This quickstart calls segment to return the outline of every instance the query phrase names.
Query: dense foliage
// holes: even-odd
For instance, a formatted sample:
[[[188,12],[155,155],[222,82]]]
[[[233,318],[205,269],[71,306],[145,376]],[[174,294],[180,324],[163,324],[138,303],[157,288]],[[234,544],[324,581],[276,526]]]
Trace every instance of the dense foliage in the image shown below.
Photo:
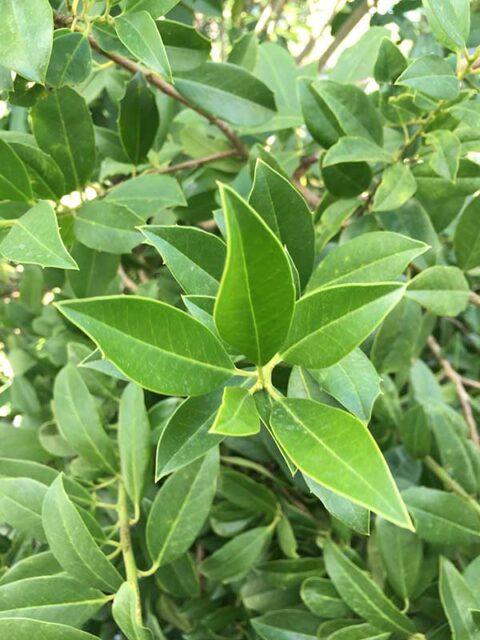
[[[480,169],[480,14],[469,0],[401,0],[384,12],[363,0],[329,2],[322,31],[313,18],[321,3],[241,0],[0,0],[0,285],[1,289],[0,558],[0,638],[7,640],[215,640],[383,640],[388,638],[480,640],[480,440],[480,356]]]

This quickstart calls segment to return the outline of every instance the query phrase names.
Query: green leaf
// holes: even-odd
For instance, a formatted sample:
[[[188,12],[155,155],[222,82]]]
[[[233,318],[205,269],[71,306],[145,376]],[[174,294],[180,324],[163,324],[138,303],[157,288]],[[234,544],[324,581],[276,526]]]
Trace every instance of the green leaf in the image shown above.
[[[417,184],[414,176],[409,167],[401,162],[398,162],[387,168],[383,173],[382,179],[373,199],[372,211],[388,211],[400,208],[404,204],[414,195],[417,189]]]
[[[346,136],[339,139],[327,152],[322,162],[322,167],[326,167],[342,163],[366,162],[377,163],[375,162],[390,163],[392,160],[392,155],[386,151],[369,139],[361,137]]]
[[[148,86],[144,75],[138,72],[127,83],[125,95],[119,102],[118,127],[121,143],[126,154],[133,164],[137,165],[146,160],[147,155],[155,140],[159,124],[159,116],[155,98]]]
[[[290,182],[259,158],[256,164],[254,182],[249,198],[249,204],[262,218],[286,248],[298,271],[302,287],[306,284],[313,268],[314,252],[314,236],[313,217],[303,198]]]
[[[137,597],[132,587],[128,582],[124,582],[116,594],[112,606],[112,614],[114,619],[127,639],[128,640],[152,640],[153,636],[150,630],[142,626],[139,622],[137,608]]]
[[[243,436],[254,435],[260,431],[260,419],[256,407],[255,401],[249,390],[241,387],[225,387],[223,394],[222,403],[215,418],[215,420],[208,432],[212,434],[219,434],[225,436]]]
[[[403,492],[402,496],[414,520],[417,533],[420,538],[432,544],[444,546],[457,546],[474,544],[480,542],[480,518],[465,499],[457,495],[442,491],[425,487],[412,487]]]
[[[115,592],[123,581],[117,570],[101,551],[91,534],[80,514],[66,494],[63,483],[63,478],[61,474],[50,487],[46,494],[43,506],[42,520],[48,542],[51,550],[57,560],[66,572],[81,582],[106,592]]]
[[[219,444],[223,438],[209,433],[219,407],[221,403],[221,392],[217,391],[204,396],[187,398],[175,411],[168,420],[159,440],[156,455],[156,481],[204,455],[212,448]]]
[[[187,294],[215,296],[217,292],[225,263],[226,248],[224,242],[215,235],[194,227],[178,226],[149,226],[140,228],[149,243],[157,249],[174,277]]]
[[[81,207],[75,218],[74,228],[77,239],[83,244],[94,250],[117,254],[128,253],[137,245],[141,243],[142,237],[136,228],[143,220],[133,213],[126,207],[103,200],[95,200],[86,203]]]
[[[374,66],[382,41],[389,35],[389,31],[385,27],[377,26],[370,26],[366,31],[354,44],[343,51],[340,56],[337,63],[331,71],[330,76],[333,80],[345,83],[349,82],[353,83],[357,81],[365,79],[372,76],[374,71]]]
[[[407,66],[407,61],[400,49],[391,41],[389,37],[385,37],[382,41],[379,49],[373,72],[374,77],[377,83],[388,82],[394,82]]]
[[[271,538],[273,531],[271,526],[259,527],[240,534],[225,544],[206,559],[200,566],[200,572],[210,579],[226,583],[234,581],[240,578],[250,571],[257,563]]]
[[[455,182],[460,165],[461,145],[460,141],[454,133],[448,130],[437,130],[428,133],[426,139],[427,144],[432,146],[434,151],[430,159],[430,165],[436,173],[447,180]]]
[[[297,364],[311,368],[326,368],[341,360],[363,342],[389,312],[400,300],[404,292],[404,286],[396,284],[360,284],[356,285],[341,285],[317,290],[305,296],[296,303],[294,315],[286,343],[282,349],[281,358],[290,364]]]
[[[327,488],[356,503],[379,514],[402,527],[411,528],[411,523],[397,488],[384,459],[374,439],[361,421],[342,410],[327,406],[313,400],[290,398],[276,402],[272,410],[271,423],[274,435],[293,462],[302,472]]]
[[[45,94],[36,103],[31,112],[34,135],[40,148],[52,157],[61,169],[65,178],[65,184],[67,192],[83,187],[90,177],[95,165],[95,148],[93,124],[85,99],[70,87],[61,87]]]
[[[337,120],[320,95],[315,89],[315,86],[311,79],[303,77],[299,79],[298,85],[300,102],[304,120],[308,130],[314,139],[323,147],[328,148],[334,144],[341,136],[345,134]]]
[[[256,126],[264,123],[275,115],[276,107],[273,92],[260,80],[246,70],[233,64],[207,62],[201,66],[177,76],[175,85],[180,94],[198,107],[231,123],[242,126]]]
[[[228,63],[235,64],[241,66],[250,71],[254,71],[258,57],[258,39],[255,33],[244,32],[238,39],[233,42],[232,48],[228,56]]]
[[[202,324],[185,313],[169,305],[146,298],[112,296],[103,298],[93,298],[59,303],[58,308],[65,316],[94,340],[106,357],[110,360],[130,379],[147,389],[167,395],[201,395],[218,387],[234,374],[233,364],[221,343]]]
[[[186,553],[174,562],[159,568],[155,574],[155,578],[163,590],[176,596],[183,597],[196,597],[200,595],[200,588],[199,579],[196,566],[190,553]]]
[[[324,548],[324,553],[327,571],[335,586],[345,603],[364,619],[373,624],[381,630],[390,631],[407,638],[415,633],[415,628],[411,620],[403,613],[385,596],[377,585],[368,575],[357,566],[331,541],[326,541]]]
[[[237,506],[248,510],[275,516],[279,509],[279,505],[274,493],[261,484],[255,481],[248,476],[230,469],[223,469],[221,476],[220,492],[229,502]]]
[[[30,181],[33,194],[37,197],[57,201],[65,192],[65,183],[63,175],[59,167],[50,155],[46,154],[38,148],[33,137],[26,142],[18,142],[11,140],[10,145],[11,147],[22,161],[27,171]]]
[[[173,177],[162,175],[146,174],[122,182],[108,192],[106,200],[128,208],[144,221],[168,207],[185,206],[186,202],[185,198],[178,182]]]
[[[401,529],[382,519],[376,519],[376,537],[382,560],[389,582],[396,594],[407,602],[412,595],[421,576],[423,557],[422,543],[414,533]]]
[[[295,293],[289,260],[279,241],[263,220],[244,200],[228,187],[222,185],[221,194],[227,227],[227,257],[214,312],[215,322],[220,336],[228,343],[259,365],[267,363],[280,348],[286,337],[292,316]]]
[[[443,100],[453,100],[458,96],[459,90],[459,82],[452,68],[448,62],[436,55],[432,54],[428,54],[415,59],[407,68],[396,81],[397,85],[408,87],[421,92],[434,99]]]
[[[18,640],[30,640],[38,638],[42,640],[100,640],[98,636],[94,636],[89,633],[76,629],[66,625],[22,618],[5,618],[0,620],[0,633],[3,637]]]
[[[79,271],[69,271],[67,274],[67,280],[74,294],[79,298],[86,298],[90,296],[105,294],[107,288],[115,277],[119,267],[120,260],[119,256],[107,253],[94,251],[79,243],[74,245],[72,251],[72,255],[79,267]]]
[[[480,637],[480,630],[472,616],[471,610],[478,608],[478,602],[463,577],[455,567],[452,562],[443,557],[440,560],[440,575],[439,590],[441,601],[451,629],[453,640],[478,640]]]
[[[52,54],[49,63],[46,80],[49,85],[56,87],[64,85],[73,85],[82,83],[88,78],[91,72],[92,59],[90,46],[87,37],[80,33],[73,32],[68,29],[60,29],[55,31]]]
[[[465,48],[470,31],[470,4],[469,0],[423,0],[423,6],[430,26],[436,38],[450,50],[455,51]]]
[[[0,29],[0,57],[3,66],[13,70],[29,80],[36,82],[44,82],[52,48],[53,32],[53,19],[52,8],[47,0],[6,0],[2,4],[2,25]]]
[[[260,617],[254,618],[250,621],[255,631],[262,640],[316,640],[318,637],[316,632],[319,625],[319,618],[305,611],[294,609],[286,609],[268,613]]]
[[[305,580],[302,584],[300,592],[302,600],[308,609],[319,617],[329,619],[349,617],[352,611],[348,605],[344,603],[334,585],[329,579],[312,577]]]
[[[211,42],[197,30],[183,23],[170,20],[160,20],[155,24],[163,41],[172,72],[176,74],[180,72],[189,71],[198,67],[204,63],[208,58],[211,50]]]
[[[140,11],[146,11],[152,15],[152,17],[156,19],[169,12],[181,0],[126,0],[125,12],[128,13]]]
[[[18,155],[9,144],[0,138],[0,197],[2,200],[25,201],[32,201],[32,189],[26,167]]]
[[[426,409],[421,403],[411,408],[403,414],[402,418],[399,424],[399,429],[401,433],[403,442],[406,448],[411,455],[417,458],[423,458],[430,453],[432,440],[432,435],[430,429],[429,417]]]
[[[60,371],[55,380],[53,393],[54,411],[56,422],[61,434],[73,449],[77,453],[89,461],[94,466],[109,472],[115,472],[117,466],[113,442],[106,433],[101,423],[96,405],[89,391],[78,370],[75,366],[69,364]]]
[[[11,261],[32,264],[37,264],[43,267],[51,267],[67,269],[78,269],[78,266],[66,249],[61,238],[55,213],[49,203],[44,201],[39,203],[18,219],[8,234],[0,243],[0,251],[1,255]]]
[[[356,624],[349,620],[349,626],[341,627],[329,636],[329,640],[388,640],[392,637],[390,632],[383,632],[373,625],[366,623]]]
[[[372,409],[376,399],[380,393],[380,379],[374,367],[368,358],[358,347],[340,361],[328,368],[308,371],[317,382],[319,386],[333,397],[352,413],[361,420],[366,422],[370,420]]]
[[[25,618],[67,624],[73,627],[82,627],[109,600],[99,590],[91,588],[66,575],[54,575],[50,576],[39,576],[24,579],[0,586],[0,620],[4,618]]]
[[[316,226],[316,244],[317,252],[320,252],[326,245],[331,238],[337,234],[341,227],[355,211],[359,206],[359,201],[352,199],[350,200],[339,200],[332,203],[325,208],[322,213],[319,221]]]
[[[147,544],[150,555],[155,564],[159,566],[168,564],[185,553],[195,540],[208,516],[215,495],[219,465],[219,459],[218,448],[214,448],[202,458],[179,470],[168,479],[158,492],[149,514],[146,531]]]
[[[456,267],[442,266],[436,266],[427,269],[416,276],[409,282],[406,293],[407,297],[419,303],[429,311],[438,315],[447,316],[456,316],[467,308],[470,292],[468,283],[460,269]]]
[[[151,464],[152,447],[151,442],[151,428],[144,402],[143,390],[137,385],[131,384],[126,387],[121,396],[119,408],[118,437],[118,445],[120,454],[121,472],[127,493],[135,506],[139,508],[140,502],[143,496],[148,479],[148,474]]]
[[[141,10],[141,11],[125,14],[127,15],[117,17],[115,21],[115,27],[118,35],[121,41],[132,54],[149,69],[157,72],[165,76],[170,80],[172,76],[170,66],[164,44],[160,33],[152,17],[147,11]]]
[[[428,245],[406,236],[386,231],[375,231],[357,237],[339,246],[324,257],[315,270],[310,280],[307,291],[312,291],[317,288],[348,283],[383,282],[396,279],[416,257],[428,251]]]
[[[44,484],[29,478],[0,478],[0,510],[2,521],[9,524],[20,532],[43,541],[46,537],[42,526],[42,506],[47,489]]]
[[[454,247],[459,266],[464,270],[468,271],[480,265],[480,198],[474,198],[464,210],[456,227],[454,237]]]

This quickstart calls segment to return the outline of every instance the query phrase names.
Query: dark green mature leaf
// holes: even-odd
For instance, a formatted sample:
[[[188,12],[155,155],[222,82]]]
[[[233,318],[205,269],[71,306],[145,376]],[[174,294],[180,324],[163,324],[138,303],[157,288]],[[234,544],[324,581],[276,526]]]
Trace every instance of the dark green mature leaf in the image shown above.
[[[207,517],[215,494],[219,465],[219,459],[218,448],[214,448],[204,457],[179,470],[168,479],[157,494],[148,518],[146,533],[148,549],[153,562],[159,566],[168,564],[184,554],[195,540]]]
[[[193,28],[182,23],[169,20],[161,20],[156,23],[156,26],[161,35],[170,64],[173,73],[188,71],[198,67],[206,61],[209,56],[211,48],[211,42],[198,31]]]
[[[65,179],[65,185],[68,192],[84,186],[93,171],[95,162],[95,154],[94,133],[91,116],[84,98],[70,87],[62,87],[45,94],[37,102],[31,112],[34,135],[39,146],[42,150],[51,155],[63,172]]]
[[[23,579],[0,586],[0,620],[4,618],[25,618],[67,624],[73,627],[81,627],[89,619],[107,602],[108,598],[97,589],[88,587],[73,578],[63,575],[48,575]]]
[[[169,12],[181,0],[126,0],[126,13],[141,11],[146,11],[150,13],[153,18],[157,18]]]
[[[245,509],[275,516],[279,509],[279,505],[273,492],[266,487],[243,474],[229,469],[224,469],[221,474],[220,492],[229,502]]]
[[[126,92],[119,105],[118,126],[121,142],[125,152],[132,163],[138,165],[146,159],[147,154],[154,142],[159,124],[159,116],[155,98],[142,74],[138,73],[127,83]]]
[[[295,293],[289,260],[278,239],[262,219],[244,200],[228,187],[222,186],[221,193],[227,228],[227,258],[214,313],[216,326],[223,339],[258,365],[266,364],[276,353],[286,338],[292,316]]]
[[[372,207],[373,211],[388,211],[396,209],[400,207],[408,201],[415,193],[417,189],[417,184],[414,176],[409,167],[401,162],[397,162],[384,171],[381,182],[375,194]]]
[[[392,155],[368,138],[352,136],[344,136],[337,141],[327,152],[322,162],[322,167],[326,167],[342,163],[366,162],[375,163],[379,162],[384,163],[388,163],[392,161]]]
[[[143,220],[126,207],[115,203],[103,200],[94,200],[83,205],[76,216],[74,226],[76,238],[86,246],[97,251],[103,251],[116,254],[128,253],[137,245],[141,243],[142,237],[136,228]]]
[[[286,248],[299,274],[302,287],[306,284],[313,268],[314,252],[314,235],[313,218],[307,205],[300,193],[281,175],[259,158],[255,168],[255,175],[253,187],[249,197],[249,203],[268,225]]]
[[[151,456],[152,452],[151,439],[151,428],[144,402],[143,390],[138,385],[130,384],[125,389],[122,394],[119,407],[118,442],[122,476],[126,490],[134,505],[138,508],[142,499],[148,478],[148,473],[151,467]]]
[[[95,402],[77,368],[70,364],[60,371],[55,380],[54,391],[54,412],[57,425],[62,435],[74,450],[96,467],[114,473],[117,465],[113,443],[106,433],[101,423]]]
[[[59,574],[62,570],[60,566],[50,551],[44,551],[27,557],[17,562],[6,571],[0,578],[0,585],[4,585],[29,578]]]
[[[44,82],[52,47],[53,31],[53,21],[52,8],[47,0],[23,0],[19,2],[15,0],[6,0],[2,4],[2,24],[0,28],[0,57],[3,66],[15,71],[22,76],[34,82]]]
[[[374,440],[362,422],[344,411],[307,399],[289,398],[275,403],[271,414],[271,425],[275,436],[287,454],[301,471],[319,483],[360,505],[377,513],[402,527],[411,528],[410,519],[385,461]]]
[[[120,259],[118,255],[94,251],[79,243],[74,245],[72,251],[72,255],[79,267],[79,271],[69,271],[67,275],[67,280],[74,294],[79,298],[86,298],[92,296],[104,294],[116,275],[119,267]]]
[[[448,620],[452,635],[452,640],[478,640],[480,637],[480,630],[472,615],[471,610],[477,608],[479,604],[463,577],[455,567],[452,562],[444,558],[440,558],[440,573],[439,592],[443,607]]]
[[[321,287],[349,283],[376,282],[394,280],[403,272],[411,261],[428,250],[428,245],[406,236],[386,231],[377,231],[359,236],[341,245],[327,255],[319,264],[312,275],[308,287],[309,292]]]
[[[11,146],[0,137],[0,199],[19,201],[32,201],[32,189],[27,170],[23,162]]]
[[[341,598],[333,583],[329,579],[312,577],[305,580],[302,584],[300,593],[304,603],[310,611],[322,618],[339,618],[348,617],[352,614],[352,610]]]
[[[146,174],[122,182],[109,191],[106,200],[126,207],[145,221],[167,207],[186,206],[186,201],[180,186],[176,180],[170,176],[150,174]]]
[[[425,270],[419,274],[409,282],[406,293],[407,297],[419,303],[429,311],[438,315],[447,316],[455,316],[464,311],[468,304],[470,290],[467,281],[458,267],[436,266]]]
[[[343,600],[360,616],[380,629],[396,633],[403,637],[408,637],[415,632],[415,628],[411,620],[403,613],[385,596],[377,585],[368,575],[357,566],[331,541],[326,541],[324,548],[325,560],[328,573]]]
[[[343,163],[321,168],[322,177],[326,187],[332,196],[339,198],[352,198],[368,190],[373,176],[370,166],[364,162],[346,162]]]
[[[401,50],[391,41],[389,37],[384,37],[380,46],[374,68],[374,78],[378,83],[387,82],[394,82],[407,66],[407,62]]]
[[[423,0],[423,6],[431,28],[436,38],[452,51],[456,51],[465,47],[470,30],[470,4],[469,0]]]
[[[364,80],[372,76],[375,61],[382,41],[384,37],[389,35],[388,30],[384,27],[371,25],[367,31],[353,45],[342,51],[337,63],[330,73],[332,79],[343,83]]]
[[[4,257],[15,262],[37,264],[43,267],[51,267],[67,269],[78,269],[77,265],[66,249],[60,235],[56,216],[54,211],[48,202],[43,201],[39,203],[18,219],[9,233],[0,243],[0,254]]]
[[[459,90],[459,82],[451,66],[442,58],[433,54],[429,54],[416,59],[407,68],[396,81],[397,85],[405,86],[419,91],[434,99],[443,100],[451,100],[457,97]]]
[[[348,626],[342,627],[337,630],[329,636],[329,640],[390,640],[392,633],[380,631],[377,627],[368,623],[356,624],[349,621]]]
[[[144,226],[140,229],[149,243],[157,249],[174,277],[187,294],[202,295],[209,295],[213,296],[217,293],[225,262],[226,250],[225,244],[219,237],[195,227],[177,226],[164,226]]]
[[[88,633],[63,624],[53,623],[28,619],[19,617],[21,618],[8,618],[0,619],[0,633],[3,637],[18,640],[31,640],[34,638],[41,638],[41,640],[99,640],[98,636],[94,636]]]
[[[124,582],[116,594],[112,606],[112,614],[114,619],[128,640],[153,640],[152,631],[140,625],[137,607],[137,597],[130,583]]]
[[[120,40],[133,55],[148,68],[161,74],[171,79],[171,70],[166,51],[159,31],[152,17],[147,11],[141,10],[118,17],[115,21],[115,27]]]
[[[253,435],[260,431],[260,418],[257,411],[254,399],[249,390],[241,387],[225,387],[223,394],[222,403],[215,418],[213,425],[209,428],[209,433],[218,434],[225,436],[244,436]]]
[[[0,506],[1,520],[28,536],[34,537],[44,541],[45,535],[42,525],[42,505],[47,490],[44,484],[29,478],[0,478]]]
[[[342,285],[316,290],[304,297],[296,303],[294,315],[286,343],[282,349],[282,359],[291,364],[297,364],[311,368],[323,368],[331,366],[342,359],[368,337],[368,336],[399,301],[404,293],[404,286],[396,284],[360,284],[358,285]]]
[[[138,297],[113,296],[59,303],[58,309],[96,342],[106,357],[110,360],[130,379],[148,389],[168,395],[199,395],[209,392],[228,380],[234,374],[234,366],[221,343],[201,323],[179,310],[164,303]]]
[[[480,265],[480,199],[475,197],[464,210],[456,227],[454,238],[454,247],[457,259],[460,267],[467,271]]]
[[[224,119],[231,123],[243,126],[254,126],[263,124],[275,115],[276,107],[273,92],[260,80],[243,68],[227,63],[214,63],[208,62],[193,70],[176,76],[176,88],[182,95],[198,107]]]
[[[115,592],[122,583],[122,578],[116,569],[101,551],[80,514],[67,495],[64,488],[62,476],[59,476],[47,491],[43,506],[42,520],[48,542],[51,550],[57,560],[66,572],[81,582],[106,592]]]
[[[318,637],[316,632],[319,624],[319,619],[315,616],[308,612],[294,609],[286,609],[269,613],[252,620],[252,625],[259,637],[265,640],[314,640]]]
[[[52,54],[49,63],[46,79],[47,83],[52,86],[73,85],[82,83],[87,79],[91,72],[92,59],[90,46],[87,37],[80,33],[73,32],[68,29],[60,29],[55,32]]]

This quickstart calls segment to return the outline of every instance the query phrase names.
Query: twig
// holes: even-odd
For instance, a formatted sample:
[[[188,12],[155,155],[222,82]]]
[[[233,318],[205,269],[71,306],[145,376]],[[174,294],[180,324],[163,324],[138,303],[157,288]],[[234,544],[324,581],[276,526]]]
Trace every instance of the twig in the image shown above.
[[[323,69],[331,57],[341,44],[360,21],[369,11],[369,5],[367,0],[364,0],[360,6],[349,16],[335,35],[334,39],[326,50],[318,60],[318,67],[319,71]]]
[[[480,295],[479,295],[474,292],[470,292],[469,299],[469,301],[473,304],[477,306],[480,306]]]
[[[133,293],[136,293],[138,290],[138,286],[126,273],[121,264],[118,269],[118,273],[122,281],[124,289]]]
[[[334,4],[330,13],[327,19],[318,31],[313,31],[308,41],[302,51],[297,55],[296,60],[297,64],[299,64],[314,50],[315,46],[319,39],[325,31],[331,24],[337,13],[341,0],[335,0]]]
[[[425,456],[424,461],[425,465],[440,479],[444,486],[465,499],[477,513],[480,513],[480,505],[475,498],[468,494],[458,482],[451,478],[447,471],[432,458],[429,456]]]
[[[187,169],[191,169],[226,158],[239,156],[239,152],[235,149],[231,149],[220,152],[203,157],[186,161],[152,171],[157,174],[168,174]]]
[[[441,346],[433,336],[429,336],[427,340],[428,346],[447,376],[455,385],[458,397],[461,405],[465,420],[468,426],[471,440],[473,441],[477,448],[480,448],[480,439],[476,423],[471,406],[469,395],[465,389],[462,378],[442,354]]]
[[[480,382],[473,379],[462,376],[461,377],[462,382],[465,386],[469,386],[476,389],[480,390]]]
[[[295,170],[293,174],[293,180],[299,180],[306,173],[311,166],[318,162],[319,158],[318,154],[310,154],[312,155],[301,157],[299,164]]]

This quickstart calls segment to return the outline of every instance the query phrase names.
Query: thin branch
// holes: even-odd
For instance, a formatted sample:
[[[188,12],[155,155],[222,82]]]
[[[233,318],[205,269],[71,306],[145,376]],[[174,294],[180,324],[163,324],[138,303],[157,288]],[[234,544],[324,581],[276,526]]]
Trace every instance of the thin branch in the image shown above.
[[[469,301],[473,304],[477,306],[480,306],[480,295],[474,292],[470,292],[469,299]]]
[[[322,70],[334,53],[350,33],[369,11],[369,5],[367,0],[364,0],[360,6],[355,10],[352,13],[345,21],[336,34],[334,39],[319,59],[318,62],[318,69]]]
[[[168,174],[187,169],[191,169],[226,158],[233,157],[239,157],[239,152],[235,149],[230,149],[225,151],[220,152],[203,157],[186,161],[153,171],[153,173],[160,174]]]
[[[121,264],[118,269],[118,273],[122,281],[124,290],[134,293],[138,292],[138,285],[127,275]]]
[[[462,382],[465,386],[467,386],[480,390],[480,382],[476,380],[466,377],[462,376],[461,378]]]
[[[425,465],[431,470],[444,485],[448,489],[467,500],[471,507],[478,513],[480,513],[480,505],[477,500],[465,491],[462,486],[451,477],[444,468],[440,465],[430,456],[425,456],[424,461]]]
[[[476,423],[472,409],[469,396],[464,386],[461,375],[455,370],[447,359],[443,356],[440,344],[436,340],[433,336],[429,336],[427,343],[435,358],[442,368],[445,374],[455,385],[458,397],[461,405],[465,420],[468,426],[471,439],[478,448],[480,448],[480,439]]]

